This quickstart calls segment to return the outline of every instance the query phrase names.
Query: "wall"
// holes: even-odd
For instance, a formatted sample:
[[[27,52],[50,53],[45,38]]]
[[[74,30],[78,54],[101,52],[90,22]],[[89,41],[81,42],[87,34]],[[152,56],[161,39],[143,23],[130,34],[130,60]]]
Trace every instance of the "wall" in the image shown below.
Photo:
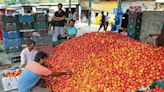
[[[148,10],[153,10],[156,7],[156,2],[155,1],[137,1],[137,2],[122,2],[122,8],[125,8],[128,9],[130,6],[142,6],[142,8],[143,10],[147,10],[148,9]],[[148,8],[146,9],[146,8]]]

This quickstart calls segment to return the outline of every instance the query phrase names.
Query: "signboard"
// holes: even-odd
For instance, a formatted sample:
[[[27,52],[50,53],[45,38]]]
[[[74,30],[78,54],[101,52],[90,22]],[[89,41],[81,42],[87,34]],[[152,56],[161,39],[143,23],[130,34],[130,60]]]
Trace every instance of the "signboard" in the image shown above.
[[[51,3],[56,3],[69,4],[69,0],[28,0],[31,4],[35,4],[36,2],[36,4],[40,3],[43,4],[49,3],[53,4]],[[79,0],[71,0],[71,3],[74,4],[78,4],[79,2]]]
[[[15,0],[0,0],[0,3],[2,3],[9,5],[13,5],[17,3],[18,4],[56,4],[60,3],[65,4],[69,4],[69,0],[17,0],[19,1]],[[79,4],[79,0],[71,0],[71,3],[74,4]],[[2,2],[2,1],[3,1],[4,2]],[[16,1],[17,1],[17,2],[16,3]]]

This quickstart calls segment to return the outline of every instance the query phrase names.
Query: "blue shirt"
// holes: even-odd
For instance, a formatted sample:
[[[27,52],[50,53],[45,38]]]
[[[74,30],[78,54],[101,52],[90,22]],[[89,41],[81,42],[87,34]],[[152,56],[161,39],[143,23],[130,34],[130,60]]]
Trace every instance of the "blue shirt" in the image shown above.
[[[20,76],[18,80],[18,92],[30,92],[30,89],[36,85],[36,84],[40,79],[40,75],[38,75],[30,71],[29,69],[25,68]]]
[[[75,27],[68,26],[66,29],[68,35],[76,35],[77,31],[77,28]]]

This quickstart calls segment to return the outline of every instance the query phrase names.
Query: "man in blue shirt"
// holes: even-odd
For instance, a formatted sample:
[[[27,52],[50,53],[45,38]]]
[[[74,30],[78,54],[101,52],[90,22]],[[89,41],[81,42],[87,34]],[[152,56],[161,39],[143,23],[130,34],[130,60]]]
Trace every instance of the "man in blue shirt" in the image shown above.
[[[77,32],[78,31],[76,27],[74,26],[75,22],[74,20],[70,20],[69,23],[70,24],[66,27],[65,32],[65,34],[64,35],[60,35],[58,36],[59,44],[63,43],[63,42],[73,38],[76,36]]]
[[[68,37],[66,38],[70,39],[76,36],[77,32],[78,31],[76,27],[74,26],[75,22],[74,20],[70,20],[69,22],[69,26],[67,27],[65,31],[65,35],[62,37]]]

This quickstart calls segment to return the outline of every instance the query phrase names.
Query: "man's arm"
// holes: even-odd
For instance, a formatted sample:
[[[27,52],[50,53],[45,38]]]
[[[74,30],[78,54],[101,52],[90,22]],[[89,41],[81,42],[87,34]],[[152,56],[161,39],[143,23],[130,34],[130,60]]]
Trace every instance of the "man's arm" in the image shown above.
[[[66,34],[67,37],[72,38],[76,36],[75,34],[71,35]]]
[[[54,77],[59,77],[65,75],[71,75],[73,73],[70,71],[66,71],[68,72],[55,72],[50,75]]]
[[[64,17],[58,17],[54,16],[53,19],[54,20],[58,21],[63,20],[67,17],[63,16]]]
[[[21,55],[21,67],[25,67],[26,63],[26,60],[24,52],[22,50]]]
[[[53,20],[60,21],[60,20],[64,20],[66,17],[64,13],[64,16],[60,17],[57,17],[57,11],[54,15]]]
[[[51,76],[45,77],[46,76],[41,76],[42,79],[51,81],[55,82],[55,78]]]

